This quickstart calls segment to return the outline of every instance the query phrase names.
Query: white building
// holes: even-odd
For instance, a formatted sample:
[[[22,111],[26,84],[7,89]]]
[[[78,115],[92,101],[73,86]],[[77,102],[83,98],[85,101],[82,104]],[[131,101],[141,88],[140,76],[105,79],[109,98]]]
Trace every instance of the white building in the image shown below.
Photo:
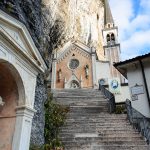
[[[130,91],[130,98],[133,109],[134,108],[145,116],[150,118],[150,53],[145,55],[144,55],[118,63],[114,65],[118,70],[123,75],[128,79]]]

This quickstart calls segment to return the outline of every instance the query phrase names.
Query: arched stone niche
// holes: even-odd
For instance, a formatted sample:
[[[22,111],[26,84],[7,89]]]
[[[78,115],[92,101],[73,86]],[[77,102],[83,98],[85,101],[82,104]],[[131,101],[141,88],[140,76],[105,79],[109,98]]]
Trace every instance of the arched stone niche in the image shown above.
[[[11,144],[12,140],[11,138],[14,134],[15,125],[16,119],[16,112],[15,110],[17,105],[17,101],[19,96],[18,95],[18,91],[16,83],[12,75],[8,69],[1,63],[0,64],[0,96],[1,96],[4,103],[4,106],[0,106],[0,141],[0,149],[3,150],[11,150],[12,145]]]
[[[17,20],[8,15],[2,11],[0,11],[0,94],[5,104],[0,107],[0,121],[4,123],[0,123],[0,132],[2,128],[4,133],[0,135],[0,141],[5,141],[0,143],[0,150],[27,150],[29,149],[31,129],[32,125],[32,119],[36,110],[34,110],[35,89],[36,83],[36,78],[39,73],[44,73],[47,68],[46,64],[44,62],[31,37],[25,26]],[[6,126],[8,127],[6,130]]]

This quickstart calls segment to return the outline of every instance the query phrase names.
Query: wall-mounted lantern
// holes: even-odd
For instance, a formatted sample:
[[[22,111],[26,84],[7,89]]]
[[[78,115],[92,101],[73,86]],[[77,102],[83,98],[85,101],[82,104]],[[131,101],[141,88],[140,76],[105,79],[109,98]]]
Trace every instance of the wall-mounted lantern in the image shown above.
[[[60,68],[58,71],[58,81],[60,81],[62,77],[62,72]]]
[[[4,106],[5,102],[3,102],[3,100],[1,96],[0,97],[0,105],[1,107]]]
[[[89,74],[89,65],[88,64],[84,66],[86,67],[84,68],[85,70],[85,76],[88,80]]]

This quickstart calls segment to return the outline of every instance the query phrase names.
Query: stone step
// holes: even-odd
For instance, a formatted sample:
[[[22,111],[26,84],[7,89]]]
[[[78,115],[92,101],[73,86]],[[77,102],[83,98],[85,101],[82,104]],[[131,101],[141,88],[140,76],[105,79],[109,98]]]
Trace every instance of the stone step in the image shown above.
[[[127,117],[118,118],[116,117],[117,118],[113,117],[112,118],[108,116],[99,116],[99,115],[95,113],[96,114],[89,114],[89,116],[86,115],[88,114],[83,114],[85,115],[78,113],[68,113],[67,117],[68,121],[70,119],[78,120],[79,119],[91,120],[95,119],[93,120],[97,119],[95,120],[100,121],[104,122],[105,120],[105,122],[109,121],[107,122],[111,121],[109,122],[114,121],[119,121],[120,119],[120,123],[122,121],[128,121],[127,118]],[[79,115],[81,116],[76,116]]]
[[[111,140],[107,139],[109,140],[106,139],[102,141],[93,139],[85,140],[79,139],[78,141],[77,139],[73,141],[62,141],[62,143],[66,146],[73,146],[77,145],[75,146],[87,145],[91,145],[92,143],[98,145],[104,145],[119,146],[125,146],[134,144],[132,145],[136,146],[140,145],[147,146],[146,142],[142,140],[139,140],[135,139],[135,141],[133,137],[133,139],[123,139],[123,138],[119,140],[113,140],[109,139]]]
[[[142,136],[135,130],[133,128],[127,120],[127,114],[108,114],[108,101],[104,97],[100,91],[92,89],[78,89],[76,90],[60,90],[54,91],[55,102],[64,105],[69,106],[70,110],[67,115],[66,121],[63,127],[60,128],[60,137],[65,147],[65,150],[129,150],[131,149],[136,150],[140,149],[141,150],[147,150],[148,147]]]
[[[123,131],[119,132],[114,132],[113,130],[111,131],[101,132],[97,133],[98,135],[103,136],[116,135],[116,134],[120,136],[125,136],[126,137],[132,135],[130,136],[135,135],[141,137],[138,132],[127,132]],[[70,133],[66,133],[68,132],[64,133],[60,133],[60,137],[63,138],[73,138],[76,136],[74,134]],[[85,134],[81,132],[79,133],[74,133],[77,134]],[[92,134],[95,132],[90,132],[92,133],[88,132],[88,134]]]
[[[104,95],[100,94],[101,93],[96,94],[95,92],[95,94],[91,94],[87,93],[86,94],[82,93],[81,95],[81,93],[77,94],[67,93],[61,93],[59,94],[53,94],[53,98],[69,98],[78,99],[76,98],[82,99],[86,98],[90,99],[95,98],[105,98]]]
[[[101,143],[105,143],[109,144],[110,141],[114,143],[115,143],[119,142],[120,144],[120,140],[123,144],[123,142],[126,143],[126,141],[131,141],[132,144],[132,142],[135,143],[140,144],[138,143],[140,142],[136,143],[138,142],[136,141],[142,141],[143,139],[139,137],[121,137],[117,136],[119,137],[97,137],[89,138],[91,137],[83,138],[78,138],[80,137],[76,138],[61,138],[63,142],[63,143],[67,144],[68,143],[72,143],[70,142],[74,143],[78,143],[79,145],[79,143],[83,144],[98,143],[96,144]],[[145,144],[145,142],[141,142],[143,143],[144,146]]]
[[[54,94],[53,93],[53,98],[59,98],[57,99],[62,98],[66,98],[70,99],[68,98],[79,99],[85,99],[86,98],[90,100],[90,99],[94,98],[98,99],[96,98],[105,99],[105,96],[101,94],[95,94],[97,93],[93,94],[87,94],[89,93],[85,94],[74,94],[74,95],[71,93],[68,94],[56,94],[58,95]]]
[[[131,124],[124,119],[124,121],[122,118],[121,122],[122,121],[121,123],[119,120],[112,120],[114,119],[108,120],[104,120],[97,118],[99,119],[95,118],[96,119],[87,118],[73,119],[74,118],[70,119],[72,118],[68,119],[64,122],[69,123],[93,123],[97,125],[101,124],[105,124],[103,125],[108,124],[129,124],[129,125]]]
[[[91,147],[91,150],[150,150],[150,147],[148,146],[140,145],[136,146],[138,145],[120,145],[122,146],[118,145],[116,146],[112,145],[114,146],[110,145],[106,145],[104,146],[98,145],[100,146],[95,146]]]
[[[120,120],[120,122],[130,122],[127,120],[127,116],[125,117],[120,118],[118,117],[112,116],[112,117],[104,115],[105,116],[99,115],[101,112],[99,113],[100,112],[96,113],[89,113],[88,116],[86,112],[85,114],[80,111],[81,112],[75,111],[77,112],[69,112],[66,117],[68,121],[69,120],[86,120],[84,121],[89,120],[97,120],[99,123],[99,121],[104,122],[116,122]],[[107,112],[106,112],[104,113],[109,113]]]
[[[81,106],[77,107],[72,107],[71,105],[70,110],[70,112],[73,112],[77,114],[83,113],[87,113],[85,114],[90,113],[97,113],[104,112],[108,112],[108,108],[101,106],[90,106],[92,107],[86,106],[88,107],[84,106],[80,107]]]
[[[128,123],[130,122],[125,119],[127,118],[117,119],[113,119],[111,118],[107,119],[99,117],[95,118],[85,117],[77,118],[73,118],[72,116],[72,118],[69,116],[67,116],[67,120],[65,122],[77,121],[77,122],[81,121],[82,123],[82,121],[86,122],[87,121],[92,122],[103,123],[107,123],[105,122],[110,123],[118,123],[123,122],[121,123],[127,122]]]
[[[125,121],[129,122],[127,119],[127,117],[119,118],[115,117],[117,118],[113,117],[111,118],[108,116],[99,116],[98,113],[94,113],[94,114],[89,113],[87,117],[87,114],[79,113],[75,112],[77,113],[68,113],[66,117],[68,118],[66,119],[72,119],[76,120],[80,118],[83,119],[88,120],[97,119],[99,121],[103,121],[101,122],[107,121],[105,122],[109,121],[107,122],[111,121],[115,122],[116,120],[116,122],[120,120],[121,123],[121,121]]]
[[[89,102],[98,101],[102,103],[104,102],[108,102],[108,100],[101,97],[92,97],[94,96],[90,97],[89,96],[85,97],[58,97],[53,99],[57,102],[67,102],[65,101],[70,102]]]
[[[114,139],[118,138],[117,139],[127,138],[130,139],[130,138],[139,139],[143,139],[142,136],[138,135],[140,134],[134,133],[136,134],[130,133],[131,134],[127,133],[122,134],[124,133],[117,134],[119,133],[111,135],[109,134],[104,134],[98,133],[94,135],[99,137],[93,137],[94,140],[98,140],[98,141],[112,138]],[[81,137],[76,137],[77,135],[80,136],[91,136],[93,133],[88,133],[89,134],[87,135],[87,133],[74,133],[76,134],[69,135],[63,134],[65,135],[60,134],[61,139],[64,141],[64,140],[67,141],[73,141],[77,139],[78,138],[83,140],[87,140],[87,137],[79,138]],[[93,139],[89,137],[89,140]]]
[[[138,145],[134,145],[130,144],[132,145],[124,145],[126,146],[122,145],[121,146],[119,145],[114,146],[110,145],[100,145],[86,146],[77,146],[75,145],[76,146],[72,146],[70,147],[71,146],[67,146],[66,145],[65,150],[150,150],[150,147],[148,146],[140,145],[136,146]]]
[[[124,127],[128,126],[126,127],[130,126],[130,123],[125,122],[127,123],[105,123],[107,122],[103,123],[89,122],[90,121],[86,122],[82,121],[84,122],[77,121],[73,121],[71,122],[65,122],[65,126],[70,127],[68,126],[73,126],[71,127],[75,126],[75,127],[80,125],[81,126],[85,126],[83,127],[88,126],[101,127],[105,126],[106,127],[112,126],[110,127],[117,127],[115,128],[120,127]]]
[[[61,132],[65,132],[70,133],[68,132],[72,133],[87,132],[91,132],[89,131],[93,132],[97,132],[95,131],[100,132],[102,132],[106,130],[112,130],[120,132],[118,131],[124,131],[128,130],[129,131],[133,131],[133,128],[131,126],[125,127],[118,127],[116,128],[108,126],[109,127],[100,127],[94,128],[94,126],[88,127],[82,126],[84,127],[78,127],[74,128],[76,127],[70,127],[72,126],[69,127],[65,126],[67,127],[62,127],[61,130]]]
[[[54,93],[95,93],[96,92],[100,93],[102,92],[97,89],[91,89],[93,88],[89,89],[54,89],[56,90],[52,89],[51,92]]]
[[[125,114],[118,114],[120,115],[116,114],[111,114],[104,112],[100,112],[102,113],[94,114],[90,114],[89,118],[90,117],[95,117],[93,116],[104,118],[108,119],[107,118],[117,119],[126,118],[127,118],[127,115]],[[75,113],[73,112],[68,112],[67,115],[72,115]],[[82,114],[83,117],[89,117],[85,114]],[[77,117],[80,118],[80,117],[81,116]]]
[[[86,100],[81,99],[83,100],[73,100],[63,99],[63,101],[61,97],[61,99],[56,99],[55,102],[59,104],[71,105],[75,106],[78,105],[84,106],[85,105],[100,105],[101,106],[102,105],[107,106],[108,104],[108,102],[103,100],[94,100],[90,101],[86,99]]]
[[[70,97],[75,98],[73,97],[78,97],[81,98],[78,96],[85,97],[91,96],[89,97],[94,96],[99,97],[97,96],[104,98],[106,97],[102,94],[100,93],[84,93],[80,92],[82,93],[56,93],[58,94],[54,93],[52,96],[57,98],[58,97],[62,97],[60,96],[65,97]]]

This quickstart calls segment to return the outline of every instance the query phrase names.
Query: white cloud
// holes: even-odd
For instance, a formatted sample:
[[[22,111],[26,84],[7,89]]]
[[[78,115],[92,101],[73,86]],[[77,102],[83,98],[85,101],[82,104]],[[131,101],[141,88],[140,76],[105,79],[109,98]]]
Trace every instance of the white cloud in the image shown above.
[[[138,6],[134,6],[133,0],[120,0],[122,1],[114,0],[110,0],[110,4],[113,16],[116,24],[119,28],[119,37],[121,45],[122,57],[123,60],[126,59],[140,55],[147,52],[147,48],[149,48],[150,50],[150,42],[149,38],[150,34],[150,16],[149,18],[150,13],[149,8],[150,10],[150,1],[148,0],[140,0],[139,8],[138,9],[136,7]],[[136,8],[137,10],[135,11]]]
[[[133,16],[134,15],[133,10],[133,8],[131,0],[110,0],[110,5],[112,12],[113,17],[116,25],[119,26],[119,33],[121,38],[125,37],[124,36],[125,29],[129,27],[130,21],[130,20]]]
[[[140,2],[140,6],[144,8],[144,11],[148,12],[149,14],[150,12],[149,13],[150,6],[150,1],[148,0],[141,0]]]
[[[130,36],[130,38],[126,40],[121,43],[122,48],[124,48],[122,52],[123,56],[123,59],[126,59],[131,58],[135,56],[140,55],[143,53],[143,47],[145,48],[150,47],[149,37],[150,35],[150,30],[146,30],[148,31],[142,31],[136,32]],[[147,49],[145,49],[145,52],[147,52]]]

